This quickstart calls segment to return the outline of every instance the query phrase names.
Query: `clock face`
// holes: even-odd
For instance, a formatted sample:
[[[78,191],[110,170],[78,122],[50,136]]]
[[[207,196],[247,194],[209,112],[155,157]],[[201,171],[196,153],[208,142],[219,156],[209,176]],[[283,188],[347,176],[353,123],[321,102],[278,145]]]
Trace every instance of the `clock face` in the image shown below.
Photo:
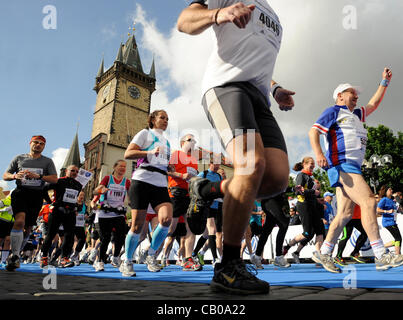
[[[103,92],[103,98],[106,98],[107,94],[108,95],[110,91],[110,84],[106,86]]]
[[[129,86],[128,88],[128,92],[130,96],[134,99],[136,99],[140,98],[140,91],[137,87],[133,86]]]

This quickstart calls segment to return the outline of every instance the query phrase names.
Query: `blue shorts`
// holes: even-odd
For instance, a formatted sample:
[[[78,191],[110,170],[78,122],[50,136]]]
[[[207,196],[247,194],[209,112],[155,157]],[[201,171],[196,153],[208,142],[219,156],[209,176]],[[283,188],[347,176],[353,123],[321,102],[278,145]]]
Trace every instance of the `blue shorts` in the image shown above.
[[[346,162],[331,168],[327,170],[327,172],[331,188],[332,187],[342,187],[342,185],[339,181],[340,175],[340,171],[342,171],[346,173],[353,173],[362,175],[362,173],[361,169],[357,164],[353,163],[348,163]]]

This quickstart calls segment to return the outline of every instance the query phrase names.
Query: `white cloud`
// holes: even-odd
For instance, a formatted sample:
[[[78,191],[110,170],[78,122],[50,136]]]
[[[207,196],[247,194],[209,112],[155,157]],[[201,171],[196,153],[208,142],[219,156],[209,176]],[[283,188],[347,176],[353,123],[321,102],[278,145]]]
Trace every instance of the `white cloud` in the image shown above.
[[[57,148],[56,150],[52,151],[52,159],[56,167],[57,172],[59,175],[60,171],[61,167],[62,167],[68,153],[69,149],[67,148]]]
[[[11,190],[12,189],[7,181],[1,180],[0,181],[0,189],[1,187],[3,191]]]

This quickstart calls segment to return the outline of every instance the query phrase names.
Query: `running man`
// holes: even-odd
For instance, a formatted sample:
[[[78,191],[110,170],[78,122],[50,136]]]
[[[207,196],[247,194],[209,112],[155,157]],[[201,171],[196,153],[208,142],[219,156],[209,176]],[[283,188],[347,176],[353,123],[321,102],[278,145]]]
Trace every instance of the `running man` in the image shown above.
[[[15,157],[10,164],[3,176],[4,181],[9,181],[16,180],[17,188],[11,193],[11,204],[15,220],[10,235],[12,255],[8,256],[6,270],[13,271],[20,267],[20,251],[23,246],[24,238],[24,229],[25,227],[26,237],[28,237],[42,207],[43,203],[43,190],[45,182],[52,183],[57,183],[57,174],[55,166],[51,159],[42,155],[44,149],[46,144],[46,140],[42,135],[32,136],[30,143],[30,152],[27,154],[22,154]]]
[[[382,80],[377,90],[367,105],[360,108],[356,108],[359,92],[358,88],[348,84],[341,84],[335,90],[333,95],[336,105],[326,109],[309,131],[309,138],[319,166],[327,169],[330,183],[332,187],[336,187],[337,209],[337,215],[331,224],[326,238],[319,252],[314,252],[313,260],[322,264],[327,271],[338,273],[340,269],[335,266],[331,256],[337,240],[345,225],[351,220],[355,203],[360,206],[362,224],[367,234],[375,256],[376,270],[384,270],[401,265],[403,261],[400,255],[394,256],[390,253],[387,253],[379,232],[376,215],[376,201],[374,195],[362,176],[361,167],[366,152],[367,132],[363,125],[367,117],[377,109],[385,94],[392,77],[391,69],[385,68],[382,74]],[[323,153],[319,139],[321,134],[325,134],[326,157]]]
[[[223,226],[224,240],[222,262],[216,264],[213,279],[210,286],[213,290],[225,291],[231,293],[248,294],[269,293],[269,283],[260,280],[249,272],[240,257],[241,242],[249,221],[255,199],[273,196],[284,191],[288,184],[289,169],[287,152],[284,138],[270,109],[270,83],[272,94],[282,110],[289,110],[295,105],[291,95],[296,93],[284,89],[271,80],[282,37],[282,28],[278,17],[270,6],[268,0],[253,0],[249,6],[233,0],[194,0],[178,17],[178,31],[193,35],[199,34],[212,26],[215,36],[215,44],[207,66],[202,86],[203,96],[202,102],[209,121],[219,134],[223,146],[228,153],[234,165],[234,176],[230,179],[214,182],[198,177],[191,180],[189,187],[191,199],[190,211],[200,211],[197,204],[225,196],[223,206]]]

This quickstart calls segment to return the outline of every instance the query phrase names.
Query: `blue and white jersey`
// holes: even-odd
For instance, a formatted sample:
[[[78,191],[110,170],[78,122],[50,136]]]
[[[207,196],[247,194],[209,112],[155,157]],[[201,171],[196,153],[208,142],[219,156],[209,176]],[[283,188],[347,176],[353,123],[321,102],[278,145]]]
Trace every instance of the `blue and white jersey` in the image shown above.
[[[329,164],[330,168],[334,167],[343,163],[351,163],[359,167],[361,167],[365,155],[367,139],[367,131],[363,125],[366,119],[365,107],[357,108],[351,111],[345,106],[336,105],[326,109],[312,127],[316,129],[322,134],[326,135],[325,139],[326,157]]]

